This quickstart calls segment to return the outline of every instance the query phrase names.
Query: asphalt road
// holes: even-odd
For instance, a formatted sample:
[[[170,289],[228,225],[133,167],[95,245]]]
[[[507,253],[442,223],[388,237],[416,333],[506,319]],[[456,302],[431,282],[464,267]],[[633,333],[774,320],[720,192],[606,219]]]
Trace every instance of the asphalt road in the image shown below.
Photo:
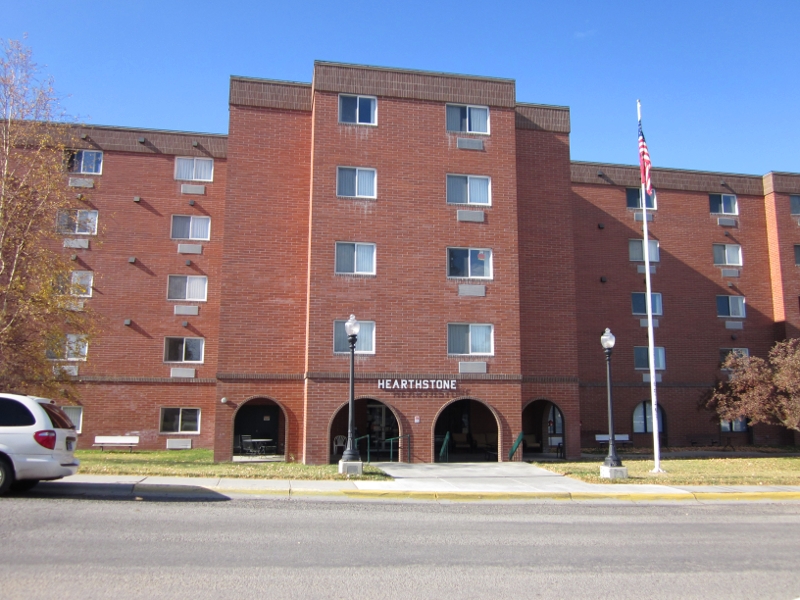
[[[282,599],[287,598],[474,598],[482,600],[500,598],[735,598],[792,599],[800,597],[800,504],[630,505],[551,503],[494,504],[490,503],[372,502],[268,499],[210,502],[55,499],[19,496],[0,499],[0,595],[1,599],[190,598]]]

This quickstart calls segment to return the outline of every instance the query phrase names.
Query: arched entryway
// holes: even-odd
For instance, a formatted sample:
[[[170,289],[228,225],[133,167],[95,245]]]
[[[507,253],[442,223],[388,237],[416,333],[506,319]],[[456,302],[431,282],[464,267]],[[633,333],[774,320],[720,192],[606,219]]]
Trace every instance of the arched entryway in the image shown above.
[[[357,446],[363,461],[385,461],[391,459],[398,460],[399,437],[401,433],[397,417],[392,408],[381,401],[371,398],[359,398],[354,400],[355,437],[357,438]],[[340,459],[346,443],[349,414],[349,404],[345,403],[337,411],[331,421],[329,433],[329,446],[331,464],[337,463]]]
[[[471,399],[460,399],[452,402],[444,407],[437,416],[434,426],[434,462],[473,462],[498,461],[499,426],[496,415],[485,403]]]
[[[563,456],[565,424],[563,414],[557,405],[547,399],[539,399],[529,403],[522,412],[523,440],[523,456],[534,455],[541,457],[542,455]]]
[[[233,452],[235,459],[258,460],[283,460],[287,439],[286,417],[283,408],[276,402],[268,398],[258,397],[246,401],[237,409],[234,420]]]

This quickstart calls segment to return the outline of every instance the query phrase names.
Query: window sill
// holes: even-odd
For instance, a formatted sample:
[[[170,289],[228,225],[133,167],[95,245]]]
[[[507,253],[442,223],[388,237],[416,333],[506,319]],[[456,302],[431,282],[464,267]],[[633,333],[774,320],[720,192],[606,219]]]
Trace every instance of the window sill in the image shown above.
[[[491,136],[491,132],[482,132],[462,131],[446,130],[446,133],[450,135],[460,135],[462,136],[467,135],[471,135],[480,136],[484,138],[487,138]]]
[[[340,277],[363,278],[375,278],[377,275],[374,273],[370,274],[364,273],[340,273],[336,272],[334,276]]]
[[[364,200],[375,201],[379,198],[377,197],[353,196],[342,196],[337,194],[336,198],[346,200]]]
[[[377,122],[375,123],[370,123],[350,122],[346,122],[338,121],[339,126],[340,125],[347,126],[370,127],[377,128],[378,124]]]
[[[192,432],[166,432],[160,431],[159,434],[161,436],[165,436],[186,435],[200,435],[200,431]]]

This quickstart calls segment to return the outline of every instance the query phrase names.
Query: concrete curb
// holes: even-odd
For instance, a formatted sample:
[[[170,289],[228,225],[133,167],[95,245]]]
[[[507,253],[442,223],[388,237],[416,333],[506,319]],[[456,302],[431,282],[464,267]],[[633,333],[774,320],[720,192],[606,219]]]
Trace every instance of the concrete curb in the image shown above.
[[[769,492],[755,493],[733,492],[686,492],[670,494],[642,493],[564,492],[482,492],[371,490],[332,490],[328,491],[316,490],[246,490],[207,488],[211,491],[224,495],[228,493],[255,496],[281,496],[285,497],[302,496],[342,496],[353,499],[391,500],[466,501],[510,501],[533,500],[582,501],[601,501],[610,500],[630,502],[701,501],[800,501],[800,492]]]

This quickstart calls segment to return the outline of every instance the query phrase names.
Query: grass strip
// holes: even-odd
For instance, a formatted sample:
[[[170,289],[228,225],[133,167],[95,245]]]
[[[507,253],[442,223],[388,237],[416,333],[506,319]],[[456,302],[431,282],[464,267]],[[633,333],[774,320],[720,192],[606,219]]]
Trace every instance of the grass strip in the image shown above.
[[[600,479],[599,473],[603,460],[599,458],[565,462],[533,462],[536,466],[589,483],[620,484],[652,484],[674,486],[703,485],[726,486],[762,486],[779,485],[800,486],[800,457],[765,457],[751,458],[715,457],[668,459],[663,459],[660,464],[665,473],[650,473],[655,464],[652,459],[636,458],[632,456],[622,456],[623,466],[628,468],[629,479],[621,480]]]
[[[187,450],[153,451],[123,451],[79,450],[74,453],[81,462],[78,474],[87,475],[125,475],[181,477],[205,477],[298,480],[345,480],[349,478],[338,473],[338,465],[307,465],[290,462],[254,462],[213,463],[213,451],[206,449]],[[358,479],[365,480],[392,480],[376,467],[364,464],[364,474]]]

